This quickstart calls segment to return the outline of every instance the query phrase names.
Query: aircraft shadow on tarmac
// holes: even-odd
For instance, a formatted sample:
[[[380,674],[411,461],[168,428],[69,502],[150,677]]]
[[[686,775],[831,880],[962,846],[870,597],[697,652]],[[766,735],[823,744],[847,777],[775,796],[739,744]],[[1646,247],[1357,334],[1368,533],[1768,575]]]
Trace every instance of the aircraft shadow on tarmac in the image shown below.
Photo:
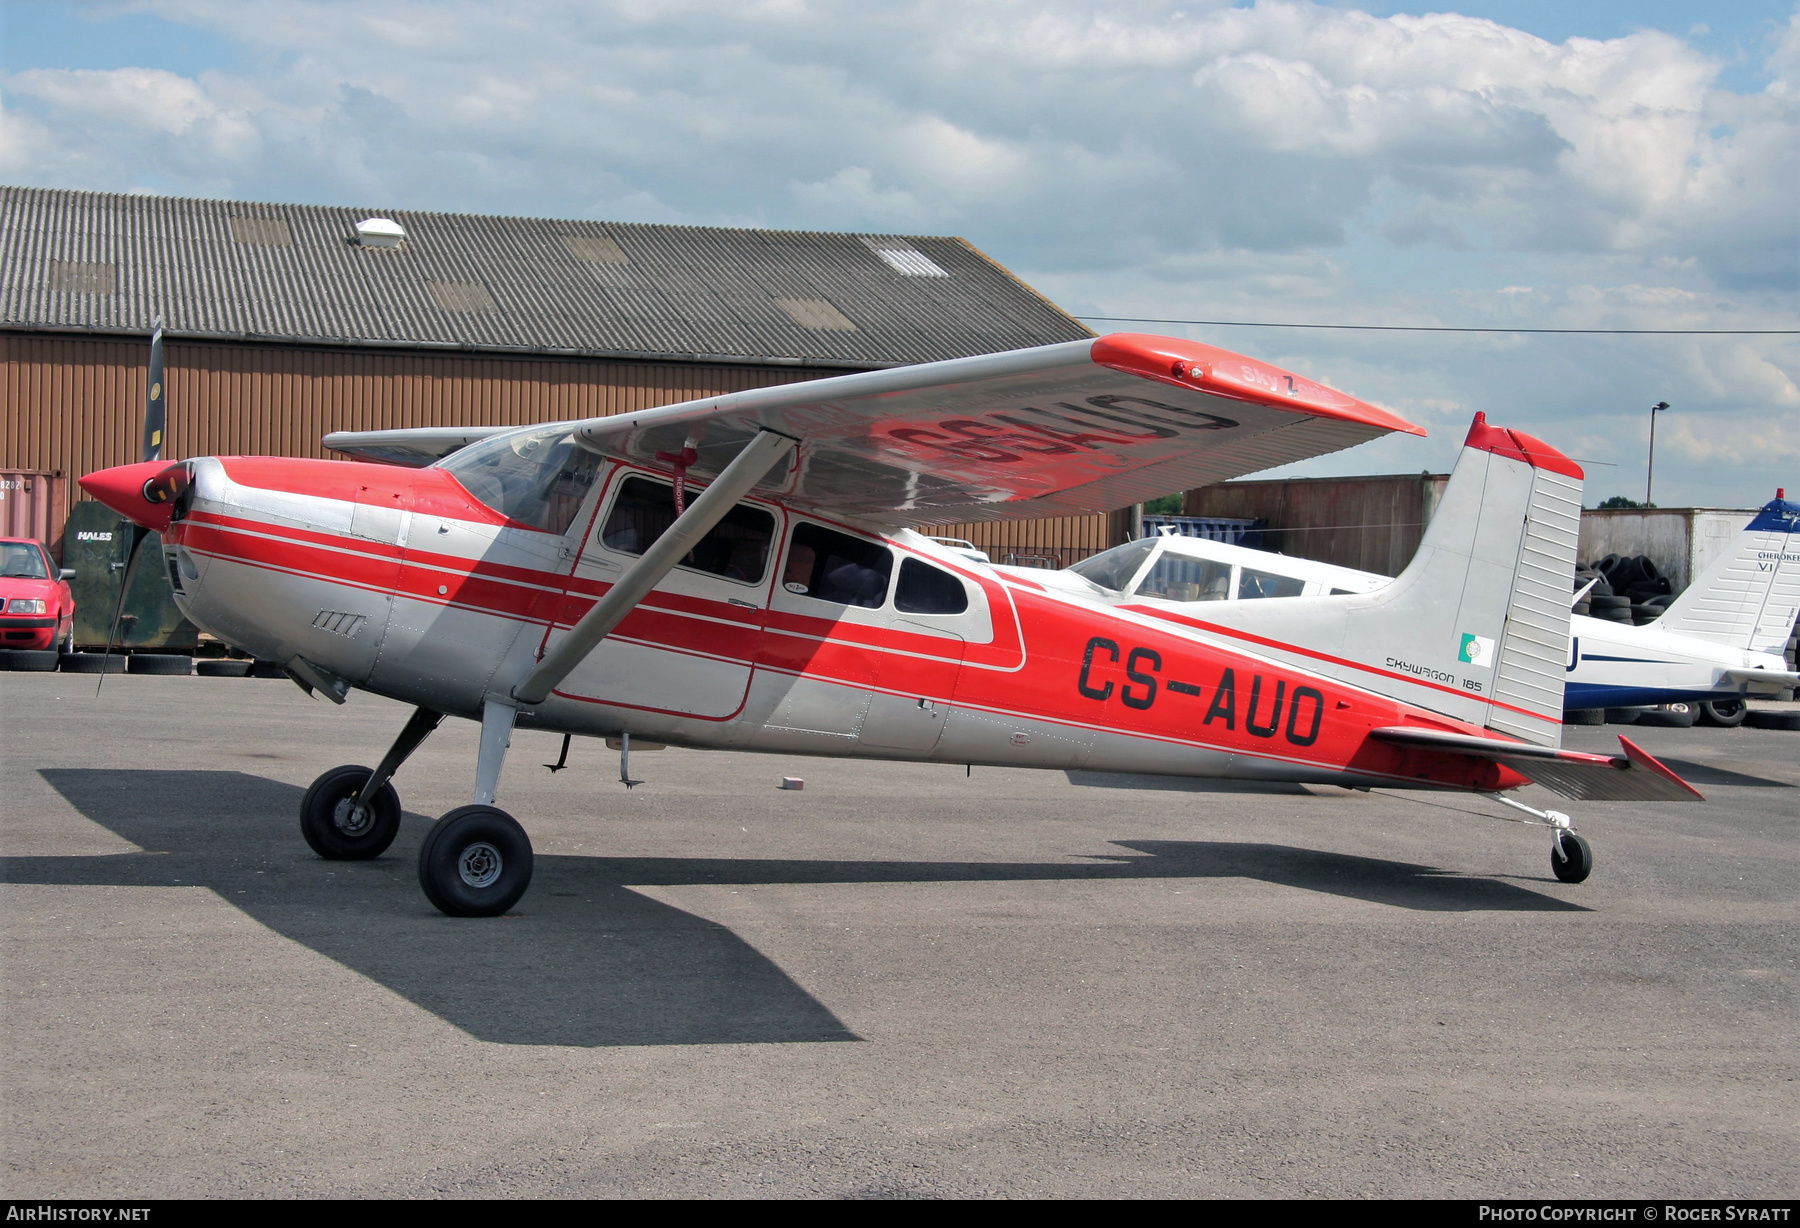
[[[140,854],[0,858],[0,881],[18,884],[206,887],[269,928],[381,984],[478,1038],[500,1043],[581,1046],[852,1041],[859,1039],[827,1008],[760,952],[725,927],[629,889],[636,886],[1055,881],[1241,877],[1411,909],[1430,911],[1586,911],[1510,882],[1456,875],[1425,866],[1275,845],[1231,842],[1118,841],[1128,854],[1049,863],[930,862],[538,856],[531,890],[516,916],[486,922],[443,918],[420,895],[413,855],[430,820],[410,813],[392,851],[373,862],[329,862],[312,857],[299,838],[296,817],[302,789],[239,772],[48,769],[40,775],[86,817],[146,850]]]

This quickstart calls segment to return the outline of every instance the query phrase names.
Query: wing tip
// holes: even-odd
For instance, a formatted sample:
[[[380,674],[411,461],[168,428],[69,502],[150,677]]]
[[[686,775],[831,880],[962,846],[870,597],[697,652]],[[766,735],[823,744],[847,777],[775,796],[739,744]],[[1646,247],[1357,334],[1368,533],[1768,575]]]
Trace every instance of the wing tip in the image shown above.
[[[1426,436],[1427,430],[1390,412],[1260,360],[1198,342],[1152,334],[1114,333],[1095,338],[1090,350],[1094,363],[1131,374],[1180,387],[1366,425],[1385,431]]]

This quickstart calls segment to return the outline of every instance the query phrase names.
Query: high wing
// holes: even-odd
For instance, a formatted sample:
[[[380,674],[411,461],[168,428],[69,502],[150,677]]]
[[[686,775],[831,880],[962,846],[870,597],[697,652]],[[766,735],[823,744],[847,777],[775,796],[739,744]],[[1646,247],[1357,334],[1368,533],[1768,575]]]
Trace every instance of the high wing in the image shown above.
[[[1501,762],[1561,796],[1579,800],[1705,800],[1703,796],[1664,765],[1621,734],[1622,755],[1610,756],[1413,727],[1374,729],[1369,736],[1381,742]]]
[[[799,441],[793,457],[763,479],[793,502],[893,527],[1095,513],[1353,446],[1389,432],[1426,433],[1386,411],[1254,359],[1193,342],[1149,335],[1117,334],[1084,341],[770,387],[567,424],[586,445],[608,456],[653,465],[693,445],[695,474],[716,475],[762,430]],[[451,432],[437,430],[336,433],[324,440],[333,449],[378,460],[422,457],[451,440]]]

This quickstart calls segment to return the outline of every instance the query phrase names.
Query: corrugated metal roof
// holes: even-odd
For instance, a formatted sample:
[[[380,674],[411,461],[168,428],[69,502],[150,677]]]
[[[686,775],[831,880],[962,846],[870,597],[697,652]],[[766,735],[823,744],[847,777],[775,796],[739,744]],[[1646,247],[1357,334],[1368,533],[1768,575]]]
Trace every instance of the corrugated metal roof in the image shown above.
[[[207,338],[740,362],[767,362],[867,368],[952,358],[1078,339],[1093,334],[964,241],[956,238],[689,227],[252,203],[0,187],[0,327],[146,334],[159,313],[171,334]],[[371,217],[393,218],[407,233],[401,247],[386,250],[356,245],[354,225]],[[887,252],[917,252],[945,276],[901,272]]]

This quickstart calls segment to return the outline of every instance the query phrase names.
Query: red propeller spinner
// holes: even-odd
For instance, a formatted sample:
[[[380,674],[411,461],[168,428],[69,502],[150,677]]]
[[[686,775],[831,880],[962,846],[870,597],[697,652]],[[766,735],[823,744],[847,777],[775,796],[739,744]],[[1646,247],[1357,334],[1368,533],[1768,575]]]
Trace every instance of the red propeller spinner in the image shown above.
[[[189,483],[186,465],[153,460],[95,471],[78,479],[78,484],[95,499],[141,527],[159,532],[167,529],[173,515],[176,500]]]

